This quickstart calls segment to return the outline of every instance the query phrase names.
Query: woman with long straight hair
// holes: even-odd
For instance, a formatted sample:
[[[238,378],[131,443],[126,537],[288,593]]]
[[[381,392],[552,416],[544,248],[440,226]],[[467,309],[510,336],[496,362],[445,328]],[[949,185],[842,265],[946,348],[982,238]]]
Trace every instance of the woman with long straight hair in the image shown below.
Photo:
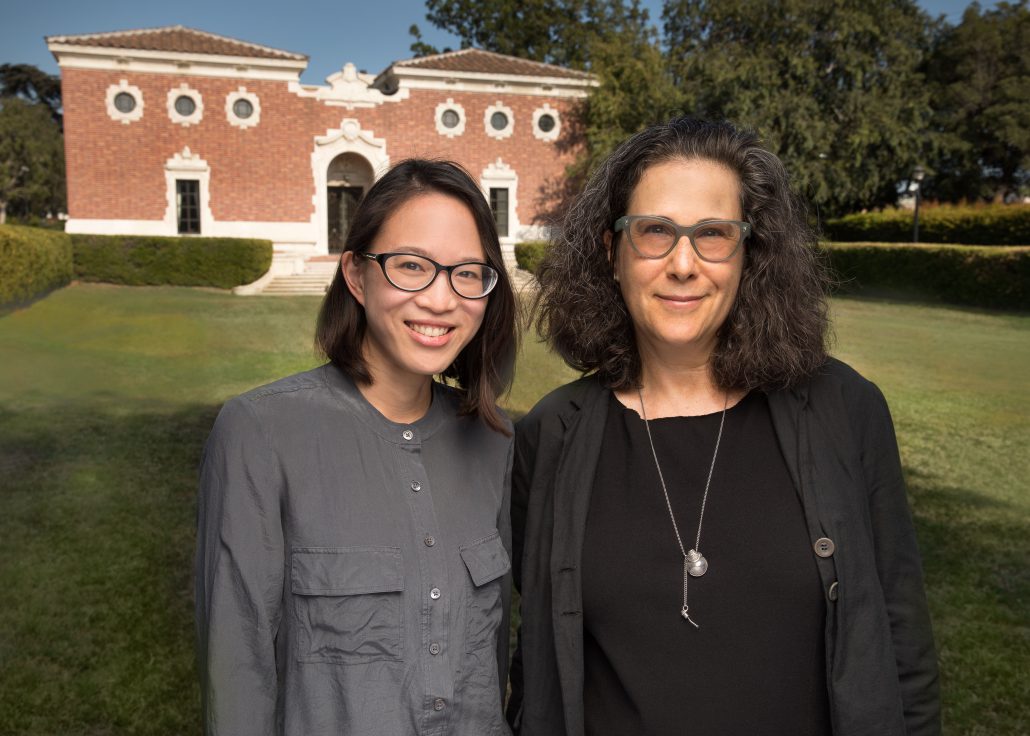
[[[316,342],[328,363],[233,398],[222,408],[206,447],[201,474],[196,571],[198,646],[206,734],[323,734],[452,734],[460,736],[507,733],[501,707],[507,669],[510,526],[508,513],[512,443],[510,424],[495,404],[511,379],[517,342],[515,298],[507,276],[491,211],[478,186],[462,168],[446,161],[407,160],[394,167],[372,186],[357,208],[341,260],[318,317]]]

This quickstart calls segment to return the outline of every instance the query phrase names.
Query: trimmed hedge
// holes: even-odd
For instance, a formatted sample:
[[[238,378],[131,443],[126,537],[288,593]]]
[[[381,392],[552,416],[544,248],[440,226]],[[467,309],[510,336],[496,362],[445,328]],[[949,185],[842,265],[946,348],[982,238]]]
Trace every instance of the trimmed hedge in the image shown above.
[[[904,294],[958,305],[1030,311],[1030,246],[1014,247],[993,247],[958,245],[923,245],[884,243],[821,243],[819,247],[826,255],[843,293],[873,292]],[[547,248],[547,242],[528,242],[515,245],[516,258],[521,268],[534,273]]]
[[[1030,205],[989,205],[985,206],[933,206],[920,209],[919,230],[920,242],[977,245],[1030,245]],[[914,213],[910,210],[890,209],[885,211],[854,214],[824,222],[823,227],[826,239],[835,242],[869,242],[912,243]]]
[[[30,302],[70,282],[73,272],[72,246],[69,236],[63,232],[23,226],[0,225],[0,310],[4,311]]]
[[[78,279],[130,285],[157,285],[208,286],[226,289],[252,282],[267,272],[272,260],[272,241],[255,239],[197,237],[117,236],[73,234],[71,238],[74,252],[75,275]]]
[[[1030,309],[1030,246],[1016,247],[992,247],[957,245],[925,245],[882,243],[823,243],[819,247],[828,254],[831,267],[839,281],[841,291],[854,293],[863,291],[900,292],[953,304],[1026,311]]]
[[[547,241],[527,241],[515,244],[515,256],[519,268],[534,273],[542,260],[549,244]]]

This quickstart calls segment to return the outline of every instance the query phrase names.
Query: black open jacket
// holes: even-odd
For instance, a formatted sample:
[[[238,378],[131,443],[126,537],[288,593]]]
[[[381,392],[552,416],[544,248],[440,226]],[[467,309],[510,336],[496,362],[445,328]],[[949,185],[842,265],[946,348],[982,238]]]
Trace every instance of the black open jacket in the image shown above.
[[[826,678],[834,736],[927,736],[940,733],[938,671],[920,564],[893,426],[885,400],[877,388],[846,365],[831,358],[816,375],[793,389],[770,393],[768,399],[777,438],[803,507],[812,544],[825,537],[833,541],[833,554],[815,557],[827,600],[825,628]],[[517,426],[512,495],[514,577],[522,597],[519,645],[512,668],[508,720],[520,736],[583,736],[583,635],[581,557],[588,507],[607,415],[609,393],[596,378],[588,377],[562,387],[545,397]],[[741,662],[740,667],[753,667],[761,663]]]

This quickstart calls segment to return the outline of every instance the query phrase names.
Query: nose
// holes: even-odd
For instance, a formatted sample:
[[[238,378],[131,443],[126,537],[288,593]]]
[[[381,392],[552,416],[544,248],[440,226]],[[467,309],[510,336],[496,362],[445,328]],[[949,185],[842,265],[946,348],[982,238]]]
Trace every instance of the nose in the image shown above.
[[[686,235],[682,235],[678,239],[667,259],[667,272],[670,277],[680,279],[688,278],[695,270],[697,262],[697,256],[689,239]]]
[[[427,310],[435,312],[444,312],[455,309],[458,296],[453,290],[450,284],[447,273],[443,271],[438,271],[432,282],[424,289],[416,294],[416,303]]]

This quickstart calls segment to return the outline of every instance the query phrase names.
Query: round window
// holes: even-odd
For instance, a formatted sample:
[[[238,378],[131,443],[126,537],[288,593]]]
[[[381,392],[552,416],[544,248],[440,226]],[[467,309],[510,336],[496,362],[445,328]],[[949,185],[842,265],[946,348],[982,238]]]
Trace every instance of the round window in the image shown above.
[[[133,111],[137,104],[134,96],[127,92],[118,92],[114,98],[114,106],[119,112],[127,114]]]
[[[240,119],[248,119],[253,115],[254,111],[253,105],[249,100],[240,98],[235,101],[232,108],[235,116]]]
[[[538,120],[538,127],[542,132],[547,133],[553,130],[556,124],[555,118],[549,114],[542,114]]]
[[[460,122],[460,117],[456,110],[449,109],[444,111],[441,117],[441,121],[444,127],[451,129],[457,127]]]
[[[176,112],[183,117],[189,117],[196,111],[196,103],[190,96],[182,95],[176,98],[174,105]]]
[[[496,130],[499,131],[505,130],[509,124],[508,116],[504,113],[499,111],[492,114],[490,120],[491,127]]]

